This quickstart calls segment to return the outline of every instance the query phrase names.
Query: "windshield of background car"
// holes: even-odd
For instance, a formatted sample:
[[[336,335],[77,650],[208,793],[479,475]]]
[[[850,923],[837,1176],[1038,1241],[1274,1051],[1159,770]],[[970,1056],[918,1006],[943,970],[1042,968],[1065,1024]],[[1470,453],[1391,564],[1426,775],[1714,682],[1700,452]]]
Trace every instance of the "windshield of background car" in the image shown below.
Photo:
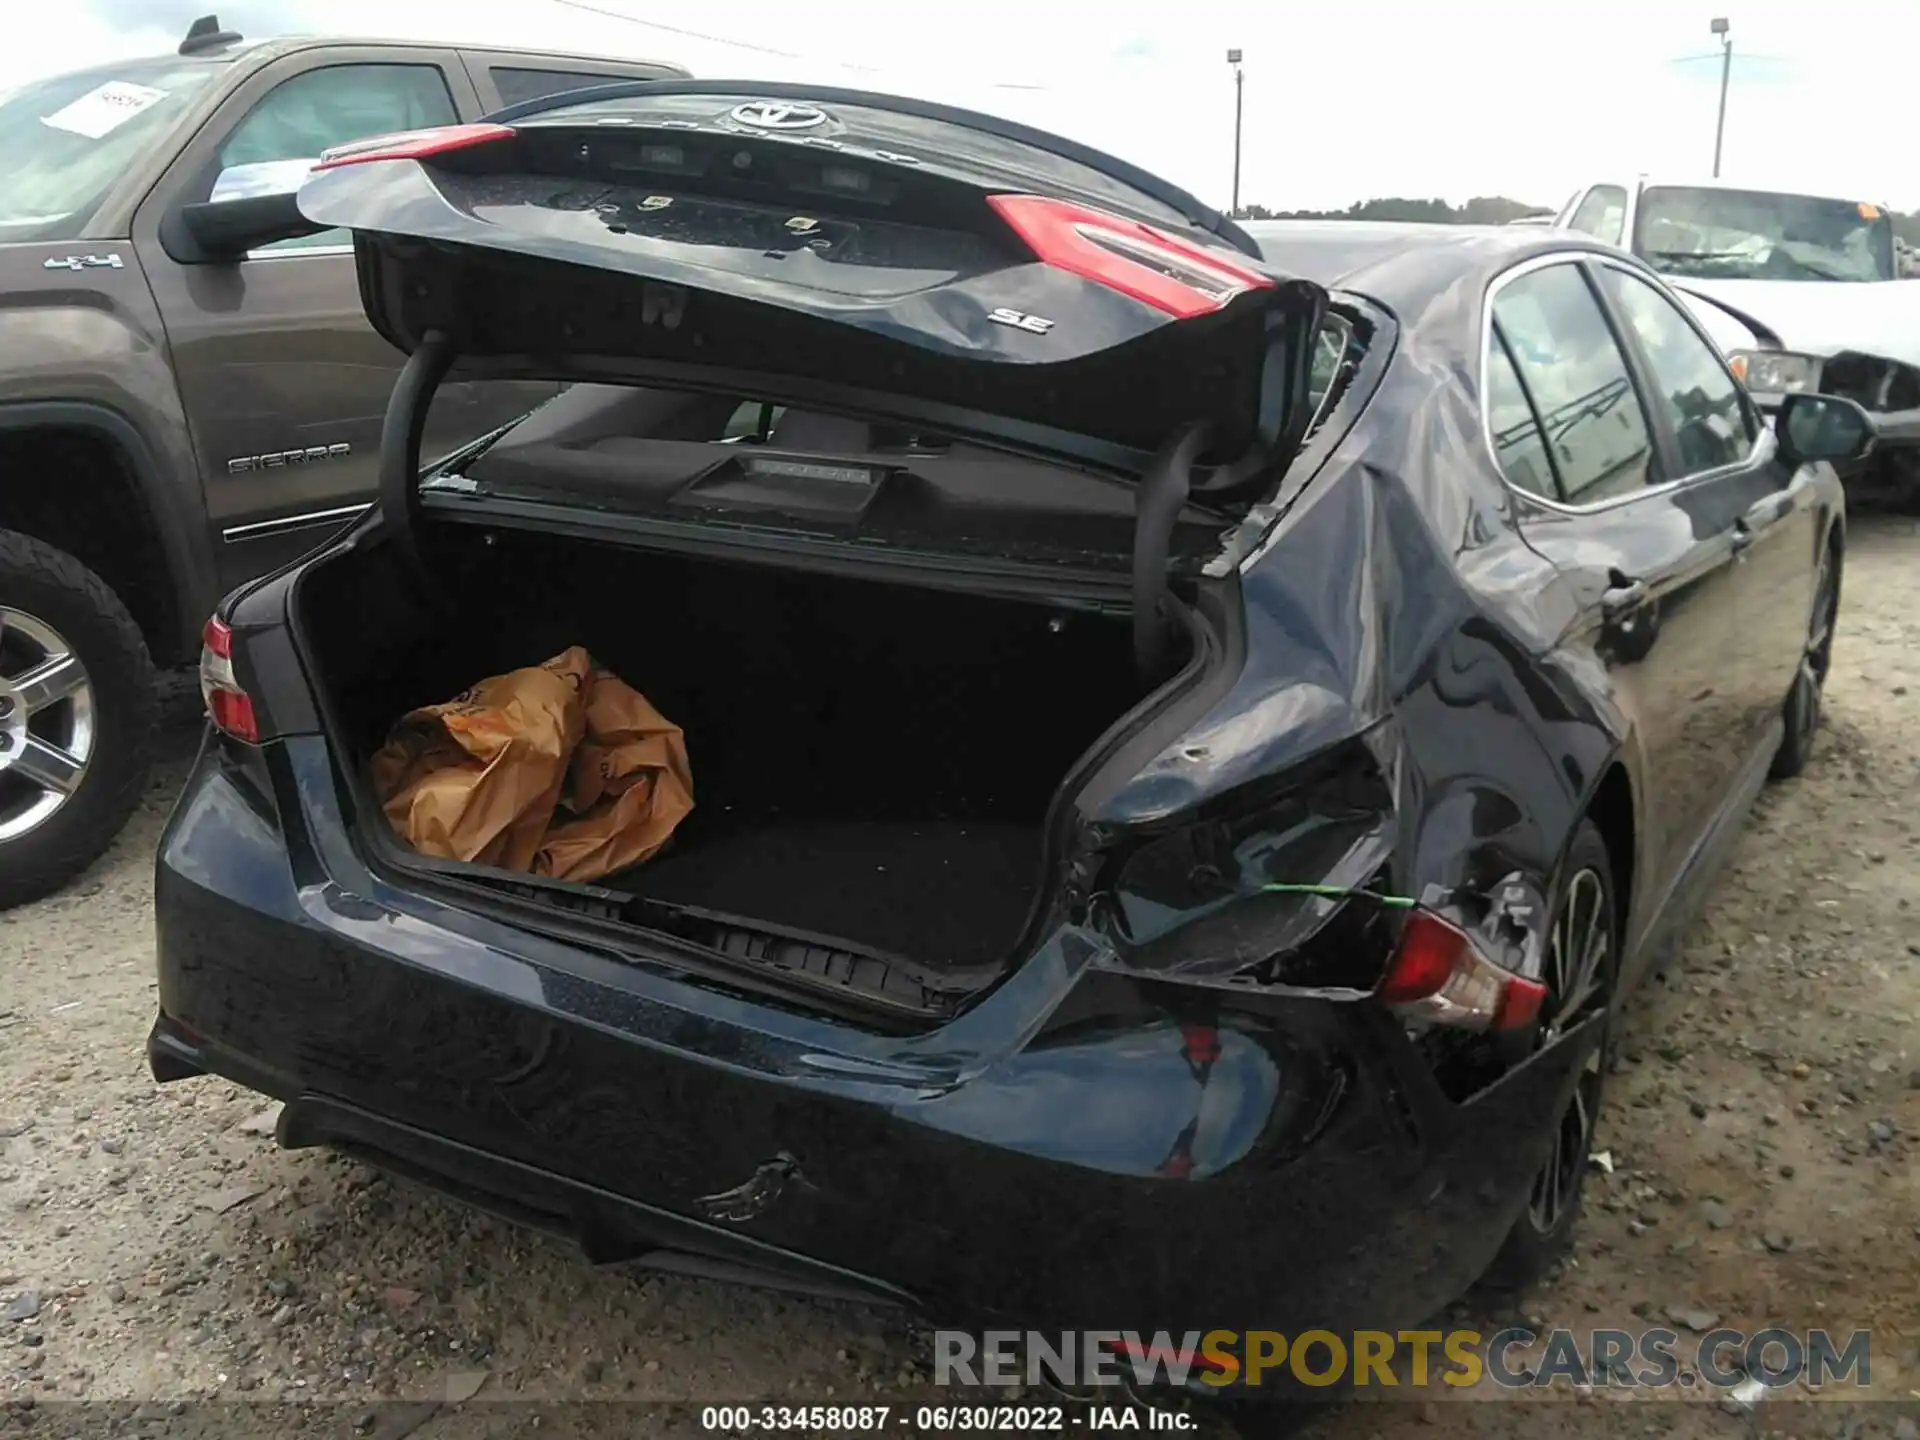
[[[0,242],[78,238],[113,184],[161,142],[191,101],[220,71],[226,61],[177,58],[124,63],[30,82],[0,99]]]
[[[1670,275],[1706,279],[1751,279],[1867,282],[1896,279],[1891,217],[1875,205],[1799,195],[1709,188],[1649,187],[1640,194],[1635,249],[1656,269]]]

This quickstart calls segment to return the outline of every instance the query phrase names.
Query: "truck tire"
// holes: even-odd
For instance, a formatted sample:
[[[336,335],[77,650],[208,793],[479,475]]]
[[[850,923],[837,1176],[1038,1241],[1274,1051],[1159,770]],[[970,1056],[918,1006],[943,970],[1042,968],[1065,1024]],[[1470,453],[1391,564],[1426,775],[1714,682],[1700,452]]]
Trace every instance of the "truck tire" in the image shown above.
[[[111,844],[140,798],[148,774],[157,710],[155,673],[140,630],[112,589],[72,556],[23,534],[0,529],[0,910],[44,896],[76,876]]]

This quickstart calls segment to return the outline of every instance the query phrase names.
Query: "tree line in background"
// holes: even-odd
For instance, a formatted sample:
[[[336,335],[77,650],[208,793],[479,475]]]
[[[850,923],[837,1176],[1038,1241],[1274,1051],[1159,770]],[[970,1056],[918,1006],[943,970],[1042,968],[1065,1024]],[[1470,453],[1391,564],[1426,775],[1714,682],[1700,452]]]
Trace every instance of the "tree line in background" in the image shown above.
[[[1251,204],[1236,212],[1237,218],[1258,220],[1309,219],[1501,225],[1524,217],[1552,213],[1552,207],[1528,204],[1505,197],[1476,197],[1457,207],[1442,199],[1382,198],[1356,202],[1342,210],[1305,210],[1277,211]],[[1920,213],[1889,212],[1896,233],[1911,246],[1920,247]]]
[[[1356,202],[1343,210],[1271,210],[1258,204],[1241,207],[1236,218],[1258,220],[1324,219],[1345,220],[1465,224],[1504,224],[1523,217],[1550,212],[1550,207],[1526,204],[1503,197],[1475,197],[1458,208],[1441,199],[1415,199],[1395,197]]]

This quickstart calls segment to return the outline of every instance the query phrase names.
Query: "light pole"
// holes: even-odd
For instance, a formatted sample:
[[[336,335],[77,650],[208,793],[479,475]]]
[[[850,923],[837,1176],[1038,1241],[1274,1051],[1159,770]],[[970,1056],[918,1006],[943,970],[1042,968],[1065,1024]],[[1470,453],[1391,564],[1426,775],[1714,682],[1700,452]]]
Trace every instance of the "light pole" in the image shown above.
[[[1720,175],[1724,129],[1732,52],[1729,20],[1723,17],[1716,17],[1710,23],[1710,32],[1719,37],[1723,47],[1723,59],[1713,164],[1713,178],[1718,179]]]
[[[1232,48],[1227,51],[1227,62],[1234,67],[1235,88],[1234,154],[1231,215],[1237,216],[1240,208],[1240,189],[1244,76],[1241,68],[1243,53],[1241,49]]]

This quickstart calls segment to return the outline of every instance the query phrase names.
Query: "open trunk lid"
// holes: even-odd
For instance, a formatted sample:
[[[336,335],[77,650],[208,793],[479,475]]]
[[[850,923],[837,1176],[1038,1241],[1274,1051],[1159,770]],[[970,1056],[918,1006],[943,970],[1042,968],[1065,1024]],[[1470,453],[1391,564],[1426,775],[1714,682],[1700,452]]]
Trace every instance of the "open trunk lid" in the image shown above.
[[[381,334],[409,354],[436,330],[459,356],[458,373],[723,389],[916,419],[1135,471],[1179,433],[1204,429],[1204,457],[1282,468],[1307,421],[1308,362],[1325,292],[1268,268],[1239,228],[1173,186],[1069,141],[965,111],[860,92],[690,81],[614,86],[503,112],[491,122],[360,142],[329,153],[299,195],[310,221],[355,231],[365,309]]]

